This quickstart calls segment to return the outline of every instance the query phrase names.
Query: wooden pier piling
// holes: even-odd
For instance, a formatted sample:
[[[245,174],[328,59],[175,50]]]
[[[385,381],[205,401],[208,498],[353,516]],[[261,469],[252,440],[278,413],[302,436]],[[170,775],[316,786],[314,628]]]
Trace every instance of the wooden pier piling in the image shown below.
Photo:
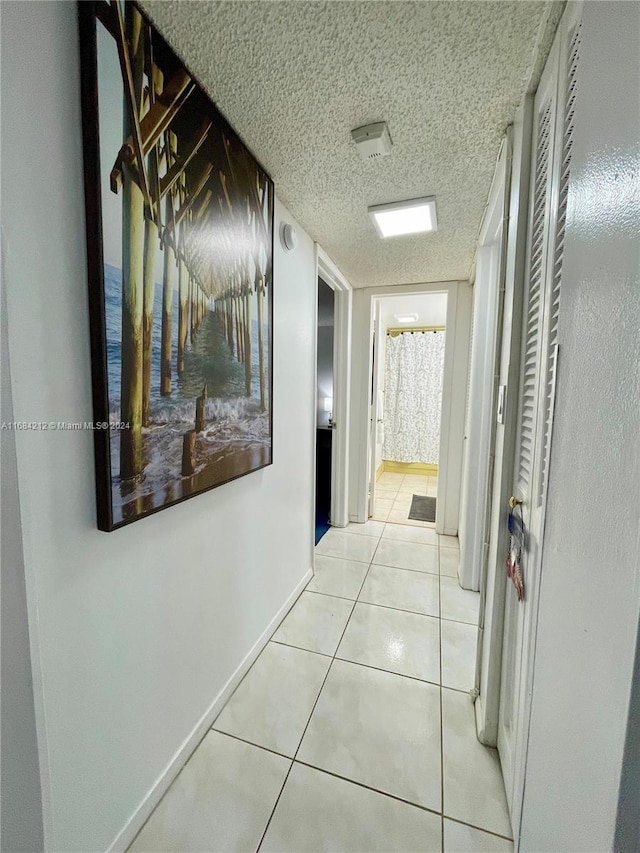
[[[123,479],[133,478],[143,470],[142,437],[143,365],[144,244],[145,240],[144,209],[144,195],[138,183],[138,171],[135,167],[133,151],[129,150],[123,162],[122,178],[123,188],[122,198],[123,212],[122,235],[122,320],[121,399],[120,419],[130,426],[120,431],[120,474]],[[125,141],[134,133],[134,119],[141,107],[144,51],[141,15],[135,7],[128,7],[126,19],[126,33],[131,49],[132,62],[126,68],[129,87],[125,98],[124,123],[123,131]]]
[[[171,395],[172,379],[172,329],[174,280],[176,265],[174,247],[165,239],[164,248],[163,289],[162,310],[161,347],[161,395],[166,396]],[[167,198],[167,222],[172,212],[172,204],[170,194]]]
[[[206,391],[206,386],[204,386],[201,394],[196,399],[195,433],[204,431],[205,426],[205,413]]]
[[[188,273],[185,261],[182,258],[179,263],[178,282],[179,315],[178,322],[178,336],[177,369],[178,375],[183,374],[185,367],[185,352],[187,343],[188,321],[188,287]]]
[[[153,331],[155,291],[155,261],[159,238],[158,228],[154,220],[149,217],[145,221],[145,249],[144,272],[143,321],[143,386],[142,419],[143,426],[148,426],[150,419],[150,406],[152,359]]]
[[[196,433],[193,429],[184,434],[183,440],[182,461],[182,465],[181,470],[182,476],[190,476],[194,474],[194,455],[195,449]]]
[[[250,308],[250,295],[247,287],[244,297],[244,351],[245,379],[246,395],[250,398],[252,391],[252,365],[251,346],[250,319],[251,315]]]

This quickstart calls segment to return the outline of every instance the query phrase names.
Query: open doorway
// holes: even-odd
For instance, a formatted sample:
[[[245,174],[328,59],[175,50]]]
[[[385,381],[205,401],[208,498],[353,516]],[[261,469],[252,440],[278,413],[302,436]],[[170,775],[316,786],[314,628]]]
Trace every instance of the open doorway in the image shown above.
[[[446,298],[445,342],[437,483],[437,496],[435,530],[439,534],[456,537],[458,530],[466,390],[468,367],[472,288],[467,281],[444,282],[359,289],[354,292],[353,327],[353,364],[351,388],[351,433],[349,515],[350,521],[363,522],[369,518],[371,495],[375,498],[377,482],[373,477],[375,471],[373,424],[378,420],[378,395],[373,395],[373,358],[381,348],[373,345],[374,336],[378,343],[382,335],[375,336],[376,318],[380,319],[378,305],[381,299],[403,297],[415,298],[436,294]]]
[[[335,296],[333,289],[320,277],[318,277],[317,318],[316,406],[316,487],[315,504],[316,508],[315,527],[315,545],[331,525],[332,462],[334,420],[333,416]]]
[[[348,440],[350,425],[349,398],[351,391],[352,289],[349,283],[323,250],[316,245],[318,297],[317,344],[317,367],[314,375],[317,402],[316,409],[315,440],[316,456],[314,461],[315,497],[319,505],[322,529],[317,532],[322,536],[328,524],[333,527],[346,527],[348,523],[348,473],[349,463]]]
[[[369,516],[376,520],[425,527],[435,527],[437,504],[447,299],[447,293],[422,294],[374,299],[374,323]]]

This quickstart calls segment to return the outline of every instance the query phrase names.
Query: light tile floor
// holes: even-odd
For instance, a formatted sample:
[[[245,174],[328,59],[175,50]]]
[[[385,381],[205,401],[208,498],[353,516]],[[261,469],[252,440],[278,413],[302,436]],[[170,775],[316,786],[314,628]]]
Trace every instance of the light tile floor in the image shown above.
[[[476,739],[473,707],[468,692],[473,684],[479,595],[462,590],[455,579],[459,552],[456,538],[438,536],[433,529],[373,521],[327,532],[316,548],[316,573],[129,849],[138,853],[224,851],[286,853],[504,853],[514,850],[497,751],[482,746]]]
[[[372,516],[375,520],[408,525],[419,528],[435,528],[433,523],[413,520],[408,518],[413,495],[417,494],[437,497],[438,476],[384,472],[377,478],[375,497]]]

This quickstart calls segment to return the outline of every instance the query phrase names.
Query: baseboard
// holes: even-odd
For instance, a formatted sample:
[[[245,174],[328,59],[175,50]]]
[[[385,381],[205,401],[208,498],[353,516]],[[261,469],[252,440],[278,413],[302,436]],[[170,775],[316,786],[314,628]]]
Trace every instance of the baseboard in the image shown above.
[[[378,467],[376,471],[376,481],[381,475],[385,469],[385,464],[383,460]]]
[[[419,474],[427,476],[438,476],[438,464],[416,463],[411,463],[397,462],[384,459],[382,465],[385,472],[393,473],[412,474]]]
[[[161,799],[199,744],[234,691],[266,645],[282,620],[293,605],[313,575],[313,570],[309,569],[260,637],[221,690],[176,753],[144,799],[108,848],[107,853],[124,853],[142,828]]]

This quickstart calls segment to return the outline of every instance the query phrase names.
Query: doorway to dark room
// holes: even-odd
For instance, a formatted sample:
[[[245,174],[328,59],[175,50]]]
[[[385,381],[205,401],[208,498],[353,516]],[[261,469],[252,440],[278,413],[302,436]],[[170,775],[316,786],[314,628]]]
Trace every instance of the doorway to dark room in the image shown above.
[[[331,523],[331,502],[333,437],[334,345],[334,329],[335,301],[333,289],[318,277],[317,335],[317,366],[316,389],[317,402],[316,433],[316,496],[315,540],[316,544],[328,529]]]

